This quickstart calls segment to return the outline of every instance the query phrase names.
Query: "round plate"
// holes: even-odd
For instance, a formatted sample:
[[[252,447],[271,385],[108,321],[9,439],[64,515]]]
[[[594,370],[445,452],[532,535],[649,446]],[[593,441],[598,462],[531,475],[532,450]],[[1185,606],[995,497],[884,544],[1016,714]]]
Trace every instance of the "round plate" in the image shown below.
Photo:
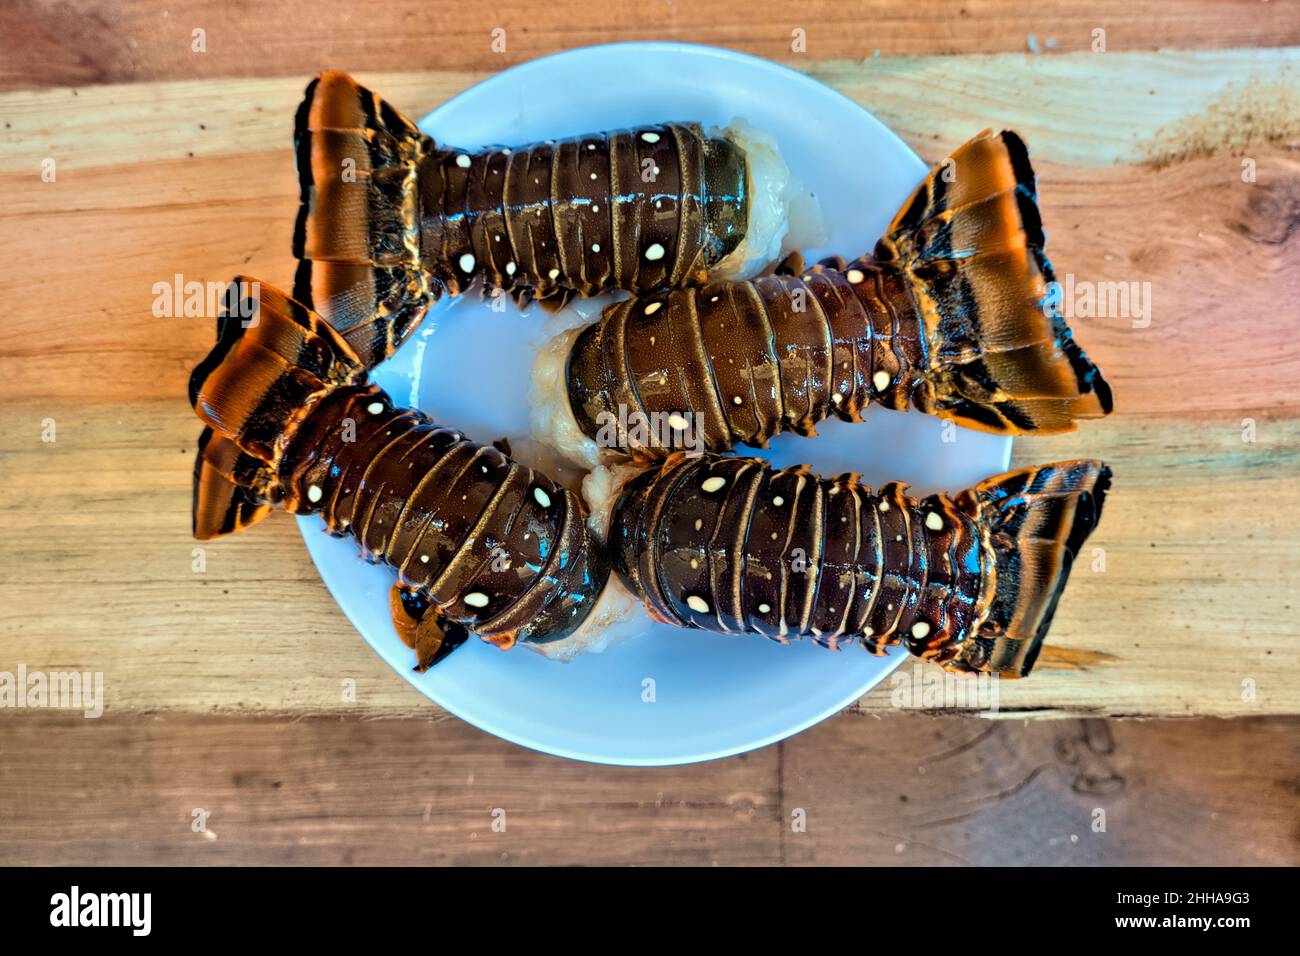
[[[329,538],[318,517],[299,518],[305,542],[329,590],[361,634],[395,670],[442,707],[489,733],[537,750],[576,759],[625,765],[665,765],[720,758],[770,744],[838,712],[882,679],[907,655],[900,650],[880,659],[852,647],[835,653],[806,642],[780,646],[756,636],[740,638],[647,623],[643,633],[563,665],[521,648],[504,653],[474,639],[424,675],[413,673],[413,654],[397,638],[387,612],[393,571],[361,562],[353,540]],[[791,171],[819,197],[833,232],[826,248],[811,250],[810,259],[835,253],[851,258],[870,248],[927,169],[920,158],[879,121],[842,95],[792,70],[730,51],[682,44],[632,43],[578,49],[524,64],[494,76],[440,106],[419,125],[438,141],[464,148],[512,145],[667,120],[699,121],[707,128],[740,117],[775,136]],[[398,403],[412,404],[481,442],[528,433],[528,386],[533,355],[545,339],[545,315],[534,306],[521,313],[512,304],[497,313],[474,293],[438,303],[414,337],[374,375]],[[807,462],[824,475],[856,470],[872,485],[892,479],[909,481],[917,493],[959,489],[1006,468],[1010,439],[948,427],[928,416],[872,409],[865,424],[827,422],[816,440],[781,435],[764,455],[779,465]]]

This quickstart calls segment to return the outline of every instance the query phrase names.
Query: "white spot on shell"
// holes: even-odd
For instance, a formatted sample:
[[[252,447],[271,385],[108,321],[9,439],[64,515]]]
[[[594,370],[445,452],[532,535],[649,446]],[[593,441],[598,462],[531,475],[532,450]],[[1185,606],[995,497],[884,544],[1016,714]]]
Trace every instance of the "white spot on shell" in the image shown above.
[[[668,423],[673,429],[684,430],[688,428],[689,424],[686,418],[679,414],[671,414],[668,419]]]
[[[469,168],[471,164],[471,161],[469,156],[465,154],[459,154],[456,158],[456,165],[461,168]]]
[[[420,555],[420,561],[427,564],[429,560],[429,555]]]
[[[703,599],[694,595],[687,596],[686,603],[690,609],[698,613],[706,614],[710,612],[710,608],[707,602]]]
[[[773,499],[773,504],[778,507],[782,506],[784,503],[784,498],[781,496],[775,496]]]
[[[384,407],[382,402],[378,401],[370,403],[367,407],[367,411],[371,414],[378,414],[382,412]]]
[[[599,253],[601,248],[599,243],[593,243],[591,246],[591,251]]]
[[[559,274],[558,268],[551,268],[548,273],[548,278],[554,280],[558,278]]]
[[[845,274],[849,282],[855,284],[861,283],[865,277],[863,272],[857,269],[851,269]]]
[[[593,143],[586,144],[589,151],[593,151],[596,149],[596,145]]]
[[[697,518],[694,523],[694,527],[696,531],[701,530],[703,524],[702,519]]]
[[[931,628],[927,622],[923,621],[918,621],[913,624],[911,631],[913,638],[922,639],[930,634]]]
[[[592,180],[596,180],[598,175],[594,172],[593,171],[590,175],[590,179]]]
[[[467,606],[479,608],[485,607],[489,603],[488,595],[478,591],[467,594],[464,598],[464,602]]]
[[[656,143],[661,139],[658,133],[648,131],[641,134],[641,139],[648,143]]]
[[[873,384],[877,392],[882,392],[887,389],[891,381],[891,376],[886,372],[882,370],[876,372],[873,376]]]
[[[517,268],[515,263],[512,261],[506,263],[505,270],[507,275],[512,276],[515,274]]]
[[[831,400],[833,404],[837,405],[841,404],[843,400],[843,396],[839,392],[833,394]]]
[[[771,607],[766,603],[761,603],[758,607],[759,613],[763,614],[767,614],[771,611]]]
[[[645,256],[647,260],[654,261],[661,259],[665,254],[665,250],[662,244],[658,243],[654,243],[646,249]]]
[[[323,495],[322,489],[317,485],[314,484],[309,486],[307,493],[308,500],[313,503],[319,502]]]
[[[701,487],[704,492],[709,493],[715,492],[722,489],[726,483],[726,479],[721,476],[713,476],[708,478],[702,483]]]
[[[658,311],[661,307],[661,303],[657,302],[652,302],[646,305],[644,312],[646,316],[652,315]]]
[[[929,529],[935,531],[942,530],[943,526],[942,518],[936,512],[931,512],[926,515],[925,526]]]
[[[885,512],[889,511],[889,505],[888,501],[882,500],[879,503],[878,508],[881,512]]]
[[[545,508],[549,508],[552,503],[550,496],[541,487],[534,487],[534,498],[541,507]]]
[[[462,271],[468,273],[473,271],[475,266],[475,259],[472,254],[466,253],[459,257],[459,265]]]
[[[738,406],[743,404],[743,400],[741,396],[738,395],[733,397],[733,403]]]

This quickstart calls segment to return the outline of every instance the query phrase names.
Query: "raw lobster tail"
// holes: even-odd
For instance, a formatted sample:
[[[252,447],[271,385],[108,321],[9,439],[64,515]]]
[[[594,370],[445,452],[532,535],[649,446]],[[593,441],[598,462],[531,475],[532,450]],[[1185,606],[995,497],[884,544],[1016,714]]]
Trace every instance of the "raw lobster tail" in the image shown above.
[[[736,274],[757,269],[779,246],[788,226],[790,203],[811,201],[791,179],[774,145],[760,132],[740,127],[706,134],[698,123],[668,123],[584,135],[514,148],[495,147],[468,151],[437,144],[383,100],[342,73],[324,73],[308,87],[295,124],[301,198],[293,251],[300,260],[294,294],[341,331],[368,368],[392,353],[442,294],[457,295],[481,279],[484,292],[506,292],[522,305],[535,299],[553,311],[575,296],[591,296],[617,288],[639,293],[704,281],[711,273]]]
[[[294,297],[321,315],[344,336],[368,368],[390,355],[414,328],[443,290],[420,265],[419,175],[422,159],[433,150],[433,142],[395,109],[343,73],[327,72],[311,82],[297,115],[295,134],[301,200],[292,249],[300,261],[295,280]]]
[[[901,268],[919,309],[928,367],[910,397],[917,408],[981,430],[1006,433],[1071,431],[1079,420],[1105,416],[1113,408],[1110,390],[1098,369],[1074,341],[1064,319],[1049,303],[1049,284],[1056,281],[1043,249],[1045,239],[1037,206],[1035,178],[1024,142],[1014,132],[984,132],[955,151],[949,160],[931,172],[902,209],[875,250],[875,260]]]
[[[599,321],[545,349],[534,374],[541,383],[556,377],[551,355],[566,349],[563,413],[542,419],[539,428],[550,443],[577,460],[593,461],[597,444],[643,460],[665,456],[672,442],[607,441],[601,424],[634,413],[645,420],[695,421],[705,449],[725,452],[739,443],[764,448],[772,436],[788,431],[810,437],[827,417],[859,422],[871,402],[902,411],[910,406],[981,430],[1008,433],[1070,431],[1080,419],[1100,417],[1112,409],[1110,390],[1097,369],[1074,342],[1064,320],[1047,306],[1052,272],[1045,256],[1032,175],[1023,143],[1014,133],[974,138],[926,178],[871,254],[850,262],[832,258],[805,269],[797,254],[754,280],[721,282],[621,302],[605,308]],[[594,444],[573,441],[578,433]]]
[[[550,644],[572,635],[590,614],[608,576],[608,562],[586,530],[586,511],[577,497],[545,476],[512,460],[504,449],[472,443],[459,431],[439,426],[416,410],[395,408],[384,391],[367,381],[366,371],[341,336],[315,314],[273,289],[239,278],[220,322],[217,345],[191,376],[190,400],[205,425],[195,469],[194,530],[201,539],[243,529],[276,507],[296,514],[320,514],[331,534],[356,538],[367,561],[387,563],[399,573],[390,605],[399,636],[416,650],[419,669],[432,665],[472,633],[500,647]]]
[[[657,467],[635,476],[622,490],[614,506],[609,539],[614,569],[655,618],[677,625],[727,633],[756,633],[781,642],[804,636],[831,648],[856,642],[875,654],[902,643],[915,655],[959,671],[989,671],[1020,677],[1031,669],[1078,549],[1097,523],[1111,472],[1098,462],[1069,462],[1001,475],[957,496],[910,497],[901,483],[888,483],[873,493],[852,474],[820,479],[802,467],[773,470],[764,460],[707,454],[693,459],[677,452]]]
[[[958,669],[1001,672],[1009,676],[1025,676],[1033,667],[1076,556],[1098,523],[1111,479],[1111,470],[1100,462],[1083,460],[1024,469],[986,480],[959,498],[961,504],[975,503],[996,562],[996,588],[985,620],[955,665]]]

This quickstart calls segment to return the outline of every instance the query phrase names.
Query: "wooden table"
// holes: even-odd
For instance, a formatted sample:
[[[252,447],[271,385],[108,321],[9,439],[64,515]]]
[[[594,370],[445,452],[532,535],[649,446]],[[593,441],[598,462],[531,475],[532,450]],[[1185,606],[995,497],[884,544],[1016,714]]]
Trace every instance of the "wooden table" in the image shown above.
[[[0,274],[0,669],[103,671],[107,700],[103,721],[0,711],[0,845],[23,860],[389,860],[410,842],[403,827],[378,827],[364,851],[316,824],[266,823],[258,808],[320,806],[330,791],[314,771],[382,773],[422,809],[408,825],[443,837],[411,859],[495,860],[465,835],[490,796],[473,790],[487,778],[519,804],[557,814],[606,802],[613,840],[554,818],[515,846],[515,860],[778,861],[1294,861],[1295,724],[1268,717],[1300,713],[1300,659],[1295,655],[1300,425],[1300,11],[1296,3],[973,0],[963,3],[648,3],[642,0],[494,7],[415,0],[229,9],[217,0],[85,2],[0,7],[0,236],[7,265]],[[1017,128],[1032,146],[1053,262],[1080,283],[1136,283],[1149,292],[1150,318],[1075,319],[1076,332],[1116,387],[1116,414],[1071,436],[1018,441],[1017,463],[1081,456],[1106,458],[1117,476],[1105,519],[1073,577],[1036,675],[1001,686],[1000,717],[1264,717],[1176,726],[1071,722],[1040,728],[897,716],[887,683],[835,722],[786,744],[711,768],[650,772],[580,768],[504,746],[443,716],[381,663],[349,626],[319,580],[291,521],[274,518],[246,535],[206,545],[200,574],[189,532],[190,480],[197,426],[184,398],[189,370],[212,342],[212,320],[152,316],[156,281],[223,281],[241,271],[287,286],[296,192],[290,122],[307,77],[322,68],[348,69],[414,117],[500,68],[570,46],[636,38],[719,44],[779,60],[836,88],[872,111],[932,163],[984,126]],[[779,841],[798,786],[828,814],[862,810],[861,781],[878,788],[948,749],[990,756],[949,781],[970,791],[969,823],[940,823],[939,801],[899,783],[915,814],[844,841]],[[1050,794],[1080,794],[1060,750],[1099,733],[1188,781],[1116,771],[1142,824],[1125,851],[1077,850]],[[176,835],[59,810],[67,836],[50,837],[53,807],[98,792],[85,780],[53,795],[32,779],[64,759],[104,771],[120,798],[175,816]],[[1206,843],[1174,852],[1174,826],[1150,807],[1173,786],[1193,817],[1246,786],[1262,810]],[[230,800],[244,826],[194,842],[186,821],[199,800]],[[1044,788],[1026,835],[982,808]],[[664,844],[656,835],[663,801],[702,812]],[[322,812],[335,826],[362,828],[345,804]],[[336,783],[340,793],[366,794],[364,774]],[[281,775],[299,782],[293,800],[277,797]],[[760,836],[746,830],[755,816],[775,818]],[[1060,829],[1052,851],[1036,826]],[[1229,756],[1245,746],[1258,751],[1250,764]],[[926,853],[907,855],[938,824]]]

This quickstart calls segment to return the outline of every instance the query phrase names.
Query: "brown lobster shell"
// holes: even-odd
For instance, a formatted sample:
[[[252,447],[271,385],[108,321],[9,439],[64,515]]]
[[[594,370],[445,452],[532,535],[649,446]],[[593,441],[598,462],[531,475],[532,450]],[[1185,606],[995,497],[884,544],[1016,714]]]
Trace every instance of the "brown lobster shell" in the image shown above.
[[[509,457],[507,448],[474,443],[458,430],[440,426],[417,410],[395,407],[339,336],[315,314],[270,287],[240,278],[232,288],[240,307],[223,316],[216,347],[192,374],[191,403],[205,424],[195,468],[194,533],[201,540],[244,529],[276,508],[299,514],[319,514],[331,534],[355,538],[365,560],[394,567],[398,577],[390,604],[399,635],[416,650],[419,670],[433,664],[472,633],[500,647],[559,640],[572,633],[588,616],[608,577],[608,558],[586,529],[586,508],[572,492]]]
[[[614,569],[656,617],[679,626],[729,633],[754,633],[782,642],[804,636],[831,648],[854,642],[877,654],[901,642],[914,654],[953,669],[1023,675],[1032,668],[1076,554],[1098,522],[1111,471],[1096,461],[1064,462],[995,476],[960,494],[911,498],[897,481],[872,492],[851,474],[819,479],[802,466],[777,470],[761,459],[706,454],[693,458],[678,452],[633,479],[622,491],[612,515],[610,546]]]
[[[696,123],[672,123],[592,134],[515,148],[460,150],[437,144],[378,96],[342,73],[324,73],[309,85],[295,125],[301,202],[293,250],[300,261],[293,294],[338,329],[368,367],[392,353],[441,294],[458,294],[477,279],[524,302],[537,298],[554,310],[574,295],[591,296],[616,288],[641,293],[701,281],[743,241],[748,211],[747,161],[743,150],[726,136],[706,136]]]
[[[1113,407],[1109,387],[1050,304],[1052,274],[1035,200],[1035,184],[1024,143],[1013,133],[984,133],[967,143],[925,180],[900,211],[872,254],[847,263],[832,258],[806,270],[796,255],[766,276],[650,295],[610,305],[598,321],[576,336],[568,354],[565,389],[579,430],[599,441],[603,423],[635,414],[648,421],[695,416],[707,450],[726,451],[741,443],[760,448],[781,431],[814,436],[816,423],[830,417],[859,422],[869,402],[900,410],[910,406],[982,430],[1011,434],[1070,430],[1082,419],[1104,416]],[[667,455],[667,446],[628,442],[616,450],[643,459]]]

